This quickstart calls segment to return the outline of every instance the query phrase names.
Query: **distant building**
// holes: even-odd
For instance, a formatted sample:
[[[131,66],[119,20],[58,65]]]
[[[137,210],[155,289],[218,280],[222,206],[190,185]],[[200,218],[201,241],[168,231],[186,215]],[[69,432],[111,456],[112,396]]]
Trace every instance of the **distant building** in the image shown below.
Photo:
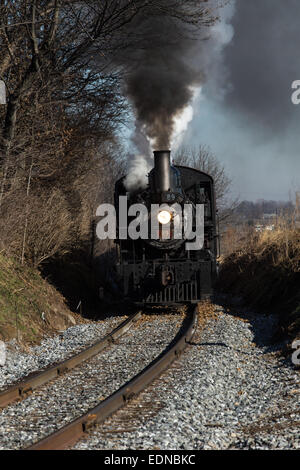
[[[258,232],[262,232],[266,230],[269,231],[273,231],[275,230],[275,226],[274,224],[270,225],[263,225],[257,224],[259,225],[255,225],[255,231]]]
[[[275,219],[277,215],[276,213],[271,213],[273,214],[263,214],[263,219],[266,220]]]

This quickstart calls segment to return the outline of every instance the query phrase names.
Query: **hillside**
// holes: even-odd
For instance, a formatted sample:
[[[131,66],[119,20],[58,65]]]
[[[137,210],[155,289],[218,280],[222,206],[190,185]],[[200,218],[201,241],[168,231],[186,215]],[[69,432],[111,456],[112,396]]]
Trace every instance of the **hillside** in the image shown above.
[[[249,304],[260,310],[278,312],[280,316],[280,328],[283,335],[291,338],[300,337],[300,229],[282,228],[278,227],[275,231],[264,231],[260,233],[253,233],[243,240],[242,245],[232,253],[224,258],[222,262],[218,287],[221,291],[240,296]]]
[[[0,255],[0,340],[8,341],[15,337],[20,344],[33,344],[39,342],[45,334],[52,334],[75,324],[75,315],[69,311],[62,296],[45,280],[44,280],[36,269],[22,266],[11,258]]]

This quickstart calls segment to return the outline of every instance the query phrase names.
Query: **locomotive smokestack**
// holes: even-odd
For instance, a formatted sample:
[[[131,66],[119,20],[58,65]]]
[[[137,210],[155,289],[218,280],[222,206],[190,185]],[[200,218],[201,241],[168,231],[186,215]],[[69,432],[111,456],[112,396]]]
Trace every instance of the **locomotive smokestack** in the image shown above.
[[[157,192],[165,192],[171,190],[171,182],[170,159],[170,150],[164,150],[162,151],[154,151],[154,175],[155,187]]]

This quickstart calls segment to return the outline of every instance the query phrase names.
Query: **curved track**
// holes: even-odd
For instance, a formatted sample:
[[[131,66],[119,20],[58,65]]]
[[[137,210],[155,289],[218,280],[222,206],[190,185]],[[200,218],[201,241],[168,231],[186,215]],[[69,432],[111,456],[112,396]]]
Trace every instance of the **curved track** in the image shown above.
[[[141,310],[132,315],[118,326],[110,333],[92,345],[68,359],[41,372],[29,376],[23,381],[13,385],[0,393],[0,409],[3,408],[16,401],[25,399],[28,396],[36,389],[66,372],[74,368],[78,365],[98,354],[124,334],[141,316]]]
[[[195,331],[197,319],[197,308],[194,309],[188,316],[185,326],[173,341],[170,346],[143,370],[132,379],[95,407],[91,409],[86,413],[47,437],[30,446],[27,450],[57,450],[67,448],[74,444],[90,430],[94,426],[102,422],[111,415],[131,400],[135,396],[143,390],[156,378],[171,365],[171,364],[182,352],[186,347],[193,335]]]

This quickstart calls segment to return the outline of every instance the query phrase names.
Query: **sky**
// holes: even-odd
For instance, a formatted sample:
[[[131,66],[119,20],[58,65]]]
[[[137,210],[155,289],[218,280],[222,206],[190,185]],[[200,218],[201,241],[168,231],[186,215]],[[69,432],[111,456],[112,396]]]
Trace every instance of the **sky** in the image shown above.
[[[288,200],[300,187],[300,105],[294,105],[291,99],[293,82],[300,79],[300,0],[232,0],[228,6],[222,9],[220,21],[214,28],[210,39],[203,49],[203,54],[208,56],[205,82],[194,105],[194,115],[183,138],[183,145],[205,145],[209,147],[224,167],[232,182],[232,196],[254,201],[258,199]]]

